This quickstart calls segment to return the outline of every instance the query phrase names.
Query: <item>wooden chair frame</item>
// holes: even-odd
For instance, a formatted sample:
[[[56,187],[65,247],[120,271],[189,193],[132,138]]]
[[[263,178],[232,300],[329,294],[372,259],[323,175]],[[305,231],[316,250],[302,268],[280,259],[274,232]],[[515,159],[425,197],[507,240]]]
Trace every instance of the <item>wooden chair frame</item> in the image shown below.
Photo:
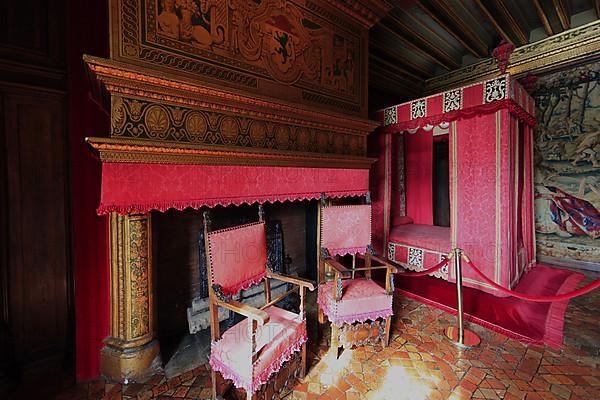
[[[264,309],[279,302],[292,293],[299,292],[300,298],[300,304],[299,315],[306,320],[305,301],[306,288],[311,291],[315,289],[314,283],[309,280],[278,273],[271,271],[268,265],[265,265],[266,273],[263,283],[264,287],[265,305],[259,308],[237,301],[223,295],[219,285],[211,283],[209,287],[209,303],[211,338],[213,342],[219,340],[221,336],[218,314],[218,307],[222,307],[246,317],[250,320],[248,327],[248,332],[251,343],[251,352],[252,356],[249,362],[253,364],[257,361],[261,350],[256,351],[256,333],[259,326],[263,326],[269,322],[269,316]],[[292,284],[297,286],[272,299],[269,278]],[[209,214],[206,210],[203,214],[204,220],[204,227],[205,249],[209,250],[209,234],[211,230],[211,223]],[[306,341],[301,347],[301,366],[300,377],[304,376],[306,372]],[[217,371],[213,370],[211,374],[212,382],[212,398],[217,399]],[[212,266],[207,253],[207,276],[212,277]],[[264,222],[264,214],[262,205],[259,205],[259,222]],[[247,399],[254,399],[254,393],[247,393]]]
[[[326,248],[320,247],[319,272],[318,277],[320,285],[325,283],[325,271],[329,270],[333,272],[334,289],[333,298],[336,302],[343,300],[342,285],[342,280],[349,279],[355,279],[355,272],[363,272],[366,279],[371,279],[371,271],[376,270],[385,269],[386,273],[385,278],[385,290],[388,295],[393,295],[394,291],[394,274],[399,272],[397,267],[387,260],[376,255],[370,243],[365,254],[352,254],[352,267],[348,268],[340,263],[337,256],[332,257]],[[391,316],[385,319],[383,334],[378,334],[375,340],[367,340],[360,343],[341,343],[344,345],[364,344],[379,341],[383,347],[388,347],[391,328]],[[330,351],[333,351],[336,359],[338,357],[340,344],[339,340],[341,328],[335,324],[331,322],[331,338]],[[360,324],[359,329],[369,329],[376,328],[379,333],[382,327],[377,324],[372,325]],[[319,306],[318,317],[319,323],[323,325],[326,321],[326,316]],[[321,194],[321,210],[325,207],[331,206],[331,201],[326,201],[324,194]],[[362,259],[364,263],[364,267],[356,267],[356,259]],[[370,204],[370,194],[367,194],[365,203]]]

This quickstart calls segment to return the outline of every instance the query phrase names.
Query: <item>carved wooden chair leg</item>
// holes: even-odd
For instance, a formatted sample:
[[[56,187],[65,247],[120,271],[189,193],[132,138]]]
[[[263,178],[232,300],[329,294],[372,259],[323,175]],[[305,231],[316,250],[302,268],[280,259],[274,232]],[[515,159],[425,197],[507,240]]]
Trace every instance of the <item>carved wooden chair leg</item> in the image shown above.
[[[326,323],[325,315],[319,306],[318,313],[318,319],[319,325],[322,325]],[[321,328],[321,326],[318,327]]]
[[[330,351],[333,356],[337,360],[339,356],[339,338],[340,330],[338,326],[333,323],[331,323],[331,339]]]
[[[302,345],[301,356],[301,363],[300,378],[304,378],[306,374],[307,362],[307,344],[306,342]]]
[[[389,344],[390,335],[391,327],[391,316],[386,318],[385,327],[385,331],[383,339],[383,346],[384,348],[388,346]]]
[[[212,399],[217,399],[217,372],[213,370],[212,372],[211,370],[212,391]]]

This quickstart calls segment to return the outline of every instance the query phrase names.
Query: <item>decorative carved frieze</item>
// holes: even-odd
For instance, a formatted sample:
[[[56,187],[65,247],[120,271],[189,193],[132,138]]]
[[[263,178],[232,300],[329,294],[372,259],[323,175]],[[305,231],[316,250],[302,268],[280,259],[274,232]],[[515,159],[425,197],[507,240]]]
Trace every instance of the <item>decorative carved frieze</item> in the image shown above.
[[[288,103],[270,101],[264,98],[250,97],[210,88],[200,84],[180,80],[172,76],[156,75],[156,71],[125,65],[114,61],[85,56],[92,77],[96,95],[104,100],[107,108],[111,110],[111,137],[119,140],[111,143],[110,150],[105,146],[97,148],[104,161],[155,162],[190,162],[195,163],[212,162],[223,163],[225,156],[240,156],[241,160],[228,159],[228,164],[255,165],[285,165],[286,159],[290,166],[327,166],[330,161],[336,166],[365,168],[373,161],[366,158],[366,136],[378,125],[374,121],[294,106]],[[142,154],[127,154],[138,150]]]
[[[129,97],[113,96],[111,119],[111,136],[154,140],[159,141],[230,146],[275,150],[282,150],[362,156],[366,155],[366,141],[363,134],[350,134],[286,123],[278,123],[267,120],[249,117],[243,117],[232,113],[211,111],[158,103]]]
[[[530,72],[538,74],[576,63],[584,59],[597,57],[600,46],[600,19],[586,25],[571,29],[531,44],[516,48],[511,56],[507,72],[512,75],[517,76]],[[437,77],[432,78],[427,81],[425,90],[426,94],[434,93],[475,82],[499,76],[500,72],[494,59],[490,57],[482,61]]]
[[[364,1],[350,0],[311,0],[307,2],[291,0],[264,0],[260,1],[230,0],[226,1],[212,0],[161,1],[157,0],[111,0],[111,58],[117,60],[179,74],[212,85],[225,86],[254,94],[259,94],[304,104],[311,104],[350,113],[366,115],[366,47],[368,29],[391,8],[387,1],[375,0]]]

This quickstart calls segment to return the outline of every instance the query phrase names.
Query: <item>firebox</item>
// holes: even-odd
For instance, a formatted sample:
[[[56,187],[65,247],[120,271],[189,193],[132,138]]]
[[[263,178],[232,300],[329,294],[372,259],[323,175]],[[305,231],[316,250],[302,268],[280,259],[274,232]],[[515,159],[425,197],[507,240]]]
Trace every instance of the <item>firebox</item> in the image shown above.
[[[162,362],[167,376],[173,376],[205,364],[210,350],[208,296],[208,285],[202,224],[202,212],[210,211],[212,225],[217,229],[253,222],[257,219],[256,205],[220,206],[210,208],[204,207],[198,210],[189,209],[181,211],[171,210],[164,213],[152,212],[154,226],[153,237],[157,277],[156,281],[157,321],[158,337],[161,344]],[[302,277],[316,276],[316,259],[306,255],[316,255],[316,233],[317,201],[295,201],[264,205],[266,219],[268,258],[269,264],[274,271]],[[258,285],[242,292],[238,300],[257,306],[264,304],[264,285]],[[239,322],[239,315],[220,309],[219,318],[225,328]],[[272,283],[271,289],[274,296],[282,294],[289,289],[285,283]],[[299,305],[288,297],[283,308],[296,309]]]

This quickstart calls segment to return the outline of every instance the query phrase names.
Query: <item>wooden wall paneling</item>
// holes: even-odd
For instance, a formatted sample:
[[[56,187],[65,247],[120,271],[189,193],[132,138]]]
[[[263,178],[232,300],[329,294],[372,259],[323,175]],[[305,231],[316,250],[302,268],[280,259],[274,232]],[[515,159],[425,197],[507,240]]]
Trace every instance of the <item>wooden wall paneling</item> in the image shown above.
[[[0,140],[0,186],[2,189],[0,192],[0,394],[8,392],[14,385],[13,370],[13,357],[10,344],[9,329],[8,294],[8,236],[7,232],[8,226],[7,221],[7,187],[6,162],[6,145],[5,140]],[[3,96],[0,93],[0,132],[3,132],[4,120]]]
[[[3,227],[6,231],[4,274],[6,287],[4,312],[8,330],[9,344],[13,353],[17,378],[23,390],[39,391],[43,387],[53,391],[72,378],[72,330],[71,283],[67,184],[68,180],[66,123],[65,118],[65,97],[63,93],[19,87],[0,86],[3,93],[3,120],[6,178],[5,184],[6,202]]]
[[[62,70],[65,62],[64,54],[65,50],[64,35],[65,28],[64,19],[61,15],[64,10],[64,0],[21,0],[17,1],[4,0],[0,2],[0,58],[37,66],[55,67]]]

